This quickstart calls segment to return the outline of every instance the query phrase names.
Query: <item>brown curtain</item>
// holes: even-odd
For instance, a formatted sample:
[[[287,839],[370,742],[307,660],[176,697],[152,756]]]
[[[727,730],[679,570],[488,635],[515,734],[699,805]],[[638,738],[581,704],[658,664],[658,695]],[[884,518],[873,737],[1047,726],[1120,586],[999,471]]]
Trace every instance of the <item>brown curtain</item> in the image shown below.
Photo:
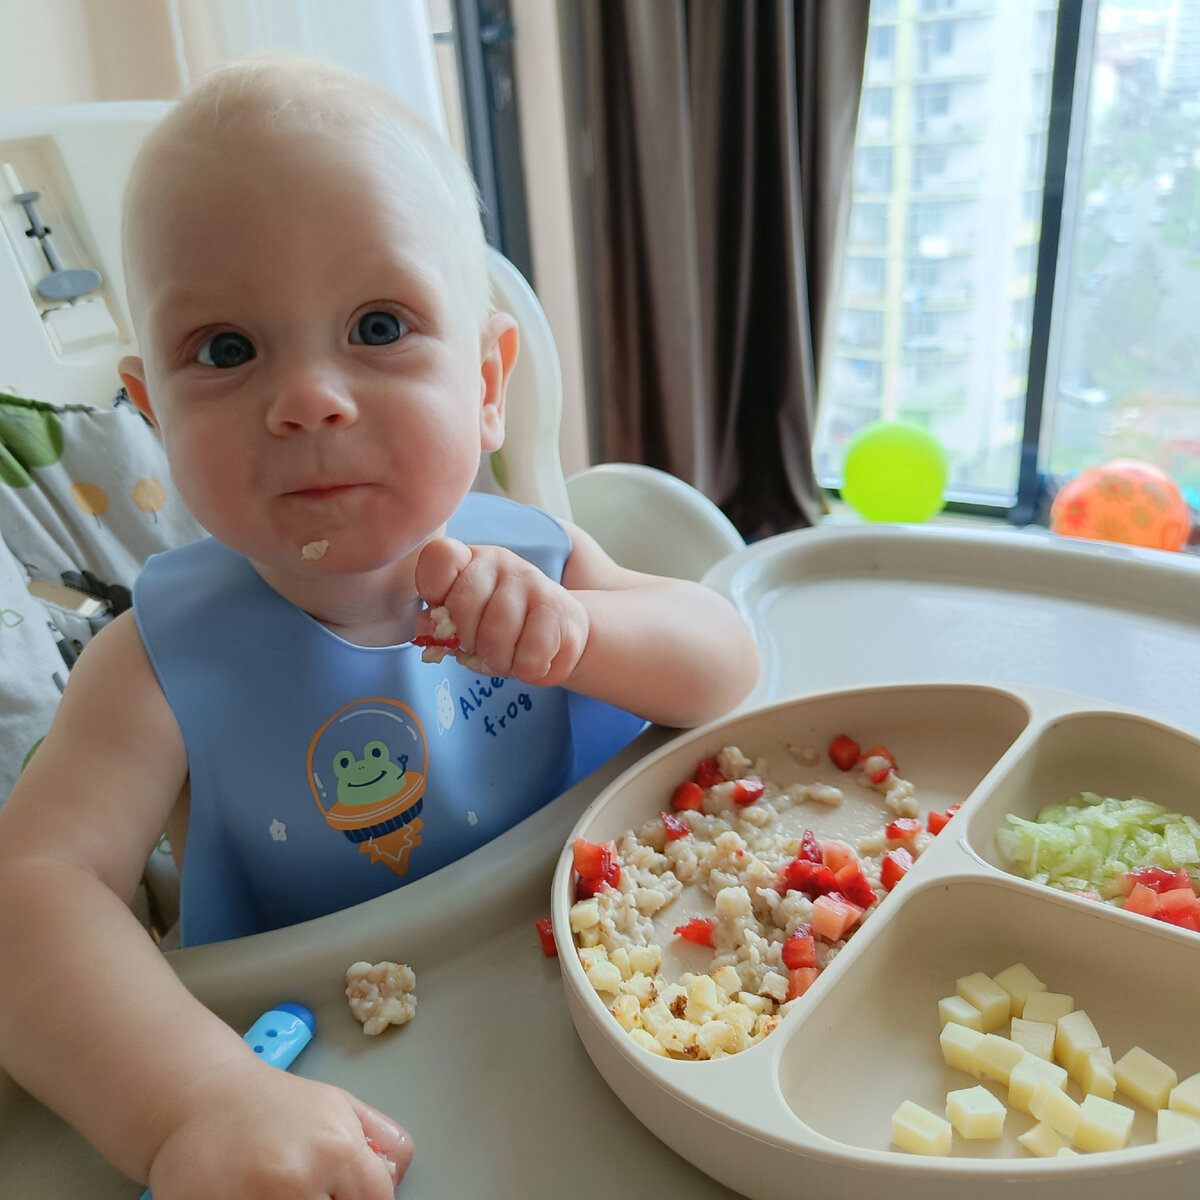
[[[819,363],[830,324],[849,204],[854,139],[867,33],[869,0],[582,0],[581,36],[593,161],[591,190],[596,287],[596,340],[601,389],[602,459],[648,463],[673,473],[711,496],[748,538],[813,524],[823,509],[810,458]]]

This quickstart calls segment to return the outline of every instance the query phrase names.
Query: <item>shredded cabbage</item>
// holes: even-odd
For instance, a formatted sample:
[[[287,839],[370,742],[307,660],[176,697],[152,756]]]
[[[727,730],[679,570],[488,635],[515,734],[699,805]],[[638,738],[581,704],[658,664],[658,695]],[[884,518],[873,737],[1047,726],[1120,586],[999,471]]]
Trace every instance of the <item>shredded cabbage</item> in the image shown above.
[[[1156,866],[1171,870],[1186,867],[1194,885],[1200,880],[1200,823],[1189,816],[1171,812],[1164,807],[1139,797],[1123,800],[1085,792],[1066,803],[1045,806],[1033,822],[1010,813],[1005,817],[1010,827],[997,830],[996,843],[1017,872],[1033,880],[1068,891],[1094,891],[1106,900],[1123,900],[1122,876],[1140,867]]]

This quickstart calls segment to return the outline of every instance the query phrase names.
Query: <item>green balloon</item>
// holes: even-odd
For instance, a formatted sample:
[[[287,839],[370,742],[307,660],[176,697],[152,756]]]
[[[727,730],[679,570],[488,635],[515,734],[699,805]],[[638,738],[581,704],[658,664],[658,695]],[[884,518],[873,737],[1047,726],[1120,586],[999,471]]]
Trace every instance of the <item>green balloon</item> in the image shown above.
[[[864,427],[851,441],[844,460],[842,498],[867,520],[881,522],[922,522],[943,509],[947,472],[946,454],[939,440],[922,427],[906,422],[876,421]]]

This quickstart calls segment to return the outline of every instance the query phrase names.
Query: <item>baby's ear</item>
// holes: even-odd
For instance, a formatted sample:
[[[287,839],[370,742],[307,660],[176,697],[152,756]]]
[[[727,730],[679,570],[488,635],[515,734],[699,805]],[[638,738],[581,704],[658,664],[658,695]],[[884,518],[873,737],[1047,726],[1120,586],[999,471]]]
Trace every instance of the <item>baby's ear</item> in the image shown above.
[[[145,379],[145,370],[142,358],[135,356],[126,356],[121,359],[118,366],[118,372],[127,393],[137,408],[157,427],[158,423],[150,404]]]
[[[503,443],[506,390],[519,350],[519,334],[516,320],[506,313],[495,313],[485,322],[481,335],[480,429],[482,451],[487,452],[498,450]]]

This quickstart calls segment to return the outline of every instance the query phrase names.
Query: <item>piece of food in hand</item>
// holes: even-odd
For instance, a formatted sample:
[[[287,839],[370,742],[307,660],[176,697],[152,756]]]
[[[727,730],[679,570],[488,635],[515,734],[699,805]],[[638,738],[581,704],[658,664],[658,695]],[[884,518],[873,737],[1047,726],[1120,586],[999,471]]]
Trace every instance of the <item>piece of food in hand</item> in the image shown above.
[[[362,1024],[364,1033],[376,1036],[389,1026],[407,1024],[416,1013],[415,974],[408,965],[385,960],[375,964],[362,961],[353,964],[345,971],[346,994],[351,1012]]]
[[[412,640],[414,644],[422,648],[422,662],[438,663],[448,654],[453,655],[461,665],[476,671],[486,671],[486,666],[479,656],[462,650],[456,626],[446,606],[439,606],[430,610],[430,616],[434,622],[434,633],[430,635],[417,635]]]
[[[388,1157],[381,1147],[372,1139],[368,1138],[367,1141],[368,1148],[379,1157],[387,1169],[393,1181],[397,1180],[398,1174],[398,1168],[396,1163]]]
[[[323,557],[327,551],[329,546],[328,540],[322,539],[308,542],[301,547],[301,556],[304,561],[316,561]]]

